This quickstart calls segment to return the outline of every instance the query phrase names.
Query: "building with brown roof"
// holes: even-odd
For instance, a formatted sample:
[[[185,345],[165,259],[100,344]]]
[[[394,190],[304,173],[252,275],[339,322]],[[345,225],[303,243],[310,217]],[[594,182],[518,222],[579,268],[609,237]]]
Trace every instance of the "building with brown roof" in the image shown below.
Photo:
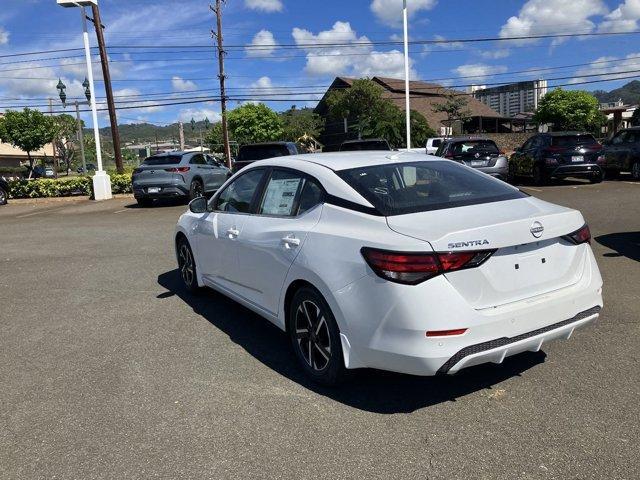
[[[470,95],[435,84],[419,81],[410,81],[411,109],[419,112],[427,119],[429,126],[441,135],[464,133],[495,133],[512,131],[511,118],[502,116],[491,108]],[[467,103],[467,109],[471,115],[469,120],[462,125],[458,122],[453,125],[448,125],[446,112],[434,112],[434,106],[447,102],[447,96],[452,94],[466,95]],[[405,111],[405,80],[382,77],[370,78],[384,89],[383,97],[388,99],[401,109]],[[356,133],[351,131],[345,133],[344,125],[334,121],[327,122],[324,134],[319,140],[328,147],[338,145],[344,140],[353,138]],[[328,108],[326,99],[330,92],[341,89],[350,88],[356,78],[337,77],[333,82],[315,109],[315,112],[324,118],[328,118]]]

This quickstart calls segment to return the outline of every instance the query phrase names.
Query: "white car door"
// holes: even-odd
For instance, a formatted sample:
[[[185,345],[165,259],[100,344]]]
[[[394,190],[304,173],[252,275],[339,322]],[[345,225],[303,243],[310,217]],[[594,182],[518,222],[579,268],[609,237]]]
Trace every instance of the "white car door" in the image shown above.
[[[277,316],[281,290],[289,269],[305,241],[308,233],[319,221],[322,209],[321,204],[324,192],[316,181],[300,172],[275,168],[265,183],[265,189],[255,214],[247,216],[237,243],[239,267],[238,274],[238,287],[245,298],[271,315]]]
[[[241,233],[256,196],[258,187],[266,170],[265,168],[251,170],[237,178],[223,190],[220,194],[213,198],[213,211],[201,219],[198,229],[198,261],[205,283],[214,287],[218,286],[231,291],[237,293],[238,254],[237,247],[237,241]]]

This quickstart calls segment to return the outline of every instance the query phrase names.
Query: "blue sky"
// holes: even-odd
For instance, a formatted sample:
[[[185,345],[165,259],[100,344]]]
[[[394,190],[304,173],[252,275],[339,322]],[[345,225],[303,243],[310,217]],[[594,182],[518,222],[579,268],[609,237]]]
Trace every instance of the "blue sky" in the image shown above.
[[[403,76],[402,46],[393,43],[401,38],[401,0],[228,0],[224,12],[225,43],[230,46],[226,64],[231,109],[243,101],[281,98],[285,102],[267,102],[279,111],[292,105],[313,105],[335,76]],[[120,123],[147,121],[162,123],[219,117],[220,104],[214,101],[159,107],[158,103],[205,100],[217,94],[217,63],[209,30],[214,27],[214,17],[205,0],[100,0],[100,4],[111,63],[114,88],[120,106],[140,107],[118,111]],[[611,89],[628,82],[630,78],[580,85],[584,81],[611,79],[614,73],[640,70],[640,49],[637,34],[583,38],[430,44],[411,46],[411,77],[456,86],[546,78],[553,84],[578,84],[566,88]],[[640,30],[640,0],[409,0],[411,40],[444,40],[586,32],[628,32]],[[0,111],[8,107],[47,104],[47,97],[53,97],[60,108],[55,85],[61,76],[71,97],[82,95],[81,85],[86,73],[82,50],[15,57],[6,56],[17,53],[82,47],[80,16],[77,9],[63,9],[53,0],[3,0],[0,15]],[[322,48],[307,47],[325,43],[344,44]],[[104,94],[101,82],[96,87],[101,104]],[[99,66],[93,66],[96,77],[101,78]],[[620,78],[637,75],[633,73],[619,73]],[[106,125],[106,116],[101,113],[101,124]]]

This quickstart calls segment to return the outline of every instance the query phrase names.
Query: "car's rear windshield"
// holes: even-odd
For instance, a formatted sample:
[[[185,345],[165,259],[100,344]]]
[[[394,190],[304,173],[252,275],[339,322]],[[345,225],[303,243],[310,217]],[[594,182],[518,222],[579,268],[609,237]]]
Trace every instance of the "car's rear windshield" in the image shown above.
[[[507,184],[492,178],[483,173],[474,171],[455,162],[443,161],[429,161],[386,164],[382,165],[361,167],[337,172],[341,178],[371,203],[382,215],[389,216],[494,202],[522,198],[526,195]]]
[[[249,146],[242,146],[239,151],[237,161],[254,161],[289,155],[289,151],[286,145],[253,145]]]
[[[367,141],[351,142],[342,144],[340,150],[343,151],[360,151],[383,150],[387,151],[391,149],[386,141],[377,141]]]
[[[576,134],[578,135],[554,136],[552,138],[552,145],[559,147],[574,147],[579,145],[596,144],[597,140],[593,136],[589,134]]]
[[[164,155],[162,156],[152,156],[147,158],[143,161],[141,165],[146,166],[169,165],[175,165],[181,163],[182,157],[178,155]]]
[[[466,140],[468,141],[456,142],[452,147],[452,155],[475,155],[475,153],[490,154],[498,154],[499,150],[495,142],[488,140]]]

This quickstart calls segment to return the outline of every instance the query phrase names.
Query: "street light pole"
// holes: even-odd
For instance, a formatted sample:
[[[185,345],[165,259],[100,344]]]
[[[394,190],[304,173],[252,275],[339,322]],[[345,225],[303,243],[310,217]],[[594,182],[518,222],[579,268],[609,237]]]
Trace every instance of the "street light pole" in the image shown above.
[[[83,38],[87,68],[89,87],[93,94],[90,101],[92,114],[96,151],[96,158],[98,165],[98,169],[93,177],[94,195],[95,200],[104,200],[112,198],[110,178],[103,169],[99,129],[94,82],[92,68],[90,47],[87,26],[87,20],[85,7],[76,3],[80,8],[83,26]]]
[[[77,125],[77,129],[78,141],[80,146],[81,158],[82,162],[83,172],[85,174],[87,173],[86,160],[85,156],[84,141],[82,127],[82,121],[80,116],[79,103],[76,99],[75,104]]]
[[[409,71],[409,62],[408,39],[408,21],[407,0],[403,0],[403,15],[404,37],[404,57],[405,79],[405,97],[406,119],[406,127],[407,147],[408,151],[411,147],[411,128],[410,117],[411,119],[410,110],[410,94]]]

